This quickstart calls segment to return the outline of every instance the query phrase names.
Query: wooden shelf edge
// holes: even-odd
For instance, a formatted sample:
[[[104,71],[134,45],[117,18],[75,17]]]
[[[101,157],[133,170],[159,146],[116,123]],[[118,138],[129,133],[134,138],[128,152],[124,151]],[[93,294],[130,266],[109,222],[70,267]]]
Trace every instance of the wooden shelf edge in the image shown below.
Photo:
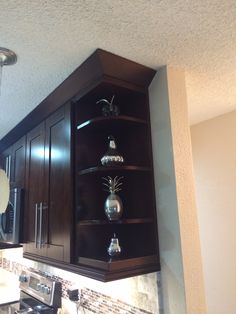
[[[83,257],[79,257],[78,260],[78,264],[100,269],[106,271],[116,271],[128,268],[135,267],[141,267],[148,264],[155,264],[158,262],[157,257],[156,255],[150,255],[146,256],[138,257],[130,258],[132,257],[114,259],[107,257],[107,261],[106,258],[102,259],[95,259]]]
[[[138,124],[146,125],[148,124],[147,121],[146,121],[142,119],[124,115],[118,115],[120,116],[104,117],[96,117],[89,120],[85,121],[77,126],[77,130],[79,130],[91,125],[104,122],[117,121],[124,122],[128,122]]]
[[[147,266],[130,269],[124,270],[126,271],[117,272],[113,272],[104,274],[104,282],[108,282],[113,280],[122,279],[130,277],[143,275],[149,273],[157,272],[160,271],[160,266],[159,264],[157,265],[147,265]]]
[[[129,267],[118,270],[106,271],[98,268],[90,267],[85,265],[79,264],[75,264],[57,261],[52,259],[40,257],[32,254],[24,253],[22,257],[39,262],[45,263],[52,266],[84,276],[104,282],[107,282],[118,279],[126,278],[138,275],[142,275],[148,273],[160,271],[160,264],[156,255],[155,261],[142,265],[136,266],[132,265]]]
[[[86,225],[90,226],[97,225],[109,225],[116,224],[114,225],[125,224],[141,224],[152,223],[155,221],[151,218],[136,218],[132,219],[122,219],[114,221],[102,220],[95,219],[93,220],[82,220],[77,223],[77,225],[82,226],[86,226]]]
[[[23,246],[24,245],[18,244],[12,244],[4,242],[0,242],[0,251],[2,250],[14,248],[19,248]]]
[[[129,165],[123,166],[106,166],[108,167],[102,166],[92,167],[81,170],[78,173],[79,176],[82,175],[98,172],[115,171],[122,171],[120,170],[127,171],[135,171],[146,172],[150,172],[151,170],[151,168],[149,167],[145,167]]]

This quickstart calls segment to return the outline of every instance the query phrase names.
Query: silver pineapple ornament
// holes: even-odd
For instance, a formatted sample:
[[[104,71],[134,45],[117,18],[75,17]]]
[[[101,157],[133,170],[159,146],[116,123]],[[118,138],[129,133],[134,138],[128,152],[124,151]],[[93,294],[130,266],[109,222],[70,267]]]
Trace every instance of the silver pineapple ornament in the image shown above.
[[[116,176],[113,180],[113,178],[109,176],[106,177],[102,177],[105,182],[103,184],[105,187],[104,191],[106,191],[110,193],[105,202],[104,207],[105,213],[109,221],[119,220],[121,217],[123,213],[123,204],[121,198],[115,193],[121,191],[121,186],[122,184],[121,180],[124,177],[120,177]]]

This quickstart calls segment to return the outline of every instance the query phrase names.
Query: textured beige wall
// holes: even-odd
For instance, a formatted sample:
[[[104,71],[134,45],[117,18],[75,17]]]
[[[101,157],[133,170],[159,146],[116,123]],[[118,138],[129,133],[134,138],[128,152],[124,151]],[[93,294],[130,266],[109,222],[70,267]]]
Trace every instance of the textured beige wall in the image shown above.
[[[173,68],[168,68],[167,71],[168,78],[169,100],[171,125],[173,146],[174,161],[176,181],[178,210],[179,214],[180,228],[182,251],[184,274],[187,314],[202,314],[206,313],[205,292],[203,278],[202,263],[197,212],[195,190],[193,173],[191,143],[187,107],[186,93],[184,72]]]
[[[232,314],[236,313],[236,111],[199,124],[191,128],[194,167],[196,182],[197,199],[203,262],[206,293],[209,314]]]
[[[173,161],[172,138],[170,120],[168,90],[167,73],[166,68],[162,68],[158,72],[153,80],[149,90],[152,136],[153,155],[155,178],[155,182],[157,205],[160,255],[161,263],[161,281],[163,296],[163,305],[165,314],[186,314],[185,292],[184,285],[181,246],[179,226],[179,222],[176,191],[174,161]]]
[[[151,120],[154,161],[155,179],[156,183],[157,209],[159,229],[163,295],[164,305],[164,312],[174,314],[206,314],[205,296],[202,271],[202,266],[195,197],[192,163],[190,132],[188,125],[187,105],[186,98],[184,72],[172,68],[164,67],[159,70],[150,87]]]

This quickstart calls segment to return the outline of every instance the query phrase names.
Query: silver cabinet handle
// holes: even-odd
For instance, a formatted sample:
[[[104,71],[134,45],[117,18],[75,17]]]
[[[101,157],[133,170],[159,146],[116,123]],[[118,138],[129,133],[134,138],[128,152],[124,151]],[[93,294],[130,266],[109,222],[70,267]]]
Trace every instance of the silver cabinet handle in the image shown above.
[[[39,220],[39,248],[43,247],[42,246],[42,227],[43,211],[43,204],[44,203],[40,202],[39,209],[39,215],[40,213]]]
[[[11,155],[9,155],[9,167],[8,165],[9,173],[9,180],[11,180]]]
[[[35,246],[37,249],[38,241],[38,205],[36,202],[35,207]]]
[[[11,155],[8,155],[6,158],[5,170],[8,178],[10,181],[11,167]]]

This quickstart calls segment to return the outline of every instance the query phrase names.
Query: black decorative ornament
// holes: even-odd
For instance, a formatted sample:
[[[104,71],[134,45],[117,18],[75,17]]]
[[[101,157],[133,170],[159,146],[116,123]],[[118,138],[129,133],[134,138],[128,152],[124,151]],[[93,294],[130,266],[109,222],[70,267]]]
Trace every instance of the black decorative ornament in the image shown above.
[[[106,117],[113,116],[118,116],[120,112],[119,108],[118,106],[113,104],[113,101],[115,96],[113,95],[111,100],[110,102],[106,99],[101,99],[96,102],[96,104],[102,103],[103,104],[102,111],[103,116],[108,116]]]

